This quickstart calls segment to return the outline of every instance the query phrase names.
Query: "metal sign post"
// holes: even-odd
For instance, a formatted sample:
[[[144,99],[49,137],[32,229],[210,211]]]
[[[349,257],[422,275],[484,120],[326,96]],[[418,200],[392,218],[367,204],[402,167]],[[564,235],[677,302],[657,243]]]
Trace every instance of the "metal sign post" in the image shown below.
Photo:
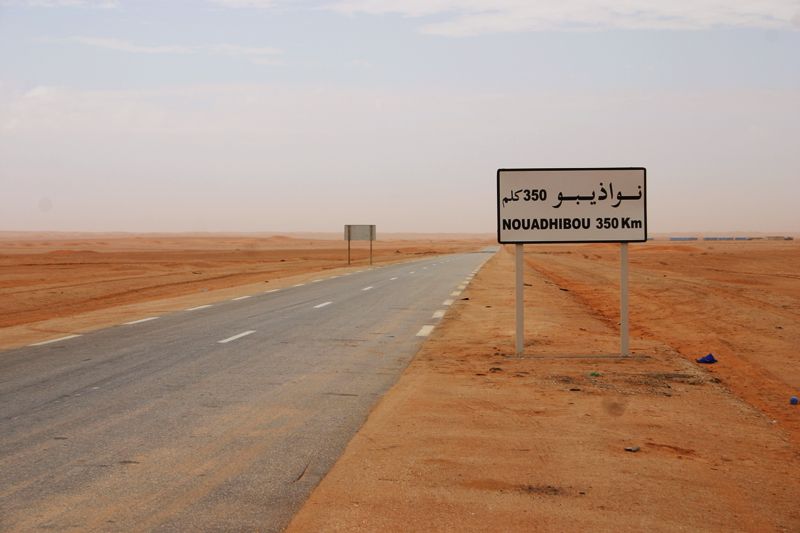
[[[515,352],[517,356],[521,356],[524,351],[524,277],[523,244],[515,244],[515,266],[516,288],[516,347]]]
[[[620,294],[620,350],[623,355],[629,355],[628,284],[628,242],[643,242],[647,241],[646,169],[642,167],[616,167],[612,168],[572,168],[498,169],[497,174],[497,224],[498,242],[502,244],[515,244],[516,264],[516,352],[518,356],[524,352],[523,245],[529,243],[621,243]]]
[[[621,262],[620,269],[620,335],[621,355],[625,356],[629,356],[629,340],[628,307],[628,243],[623,241],[620,245],[620,258]]]

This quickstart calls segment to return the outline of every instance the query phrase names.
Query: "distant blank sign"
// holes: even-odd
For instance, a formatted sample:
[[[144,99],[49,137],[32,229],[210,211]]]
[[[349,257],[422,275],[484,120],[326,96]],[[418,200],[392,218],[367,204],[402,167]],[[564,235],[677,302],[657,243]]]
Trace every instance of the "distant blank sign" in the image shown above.
[[[345,231],[344,236],[345,240],[357,240],[376,241],[376,225],[345,225],[344,230]]]
[[[497,219],[498,242],[503,243],[640,242],[647,241],[646,198],[646,169],[639,167],[630,168],[500,169],[497,173]]]

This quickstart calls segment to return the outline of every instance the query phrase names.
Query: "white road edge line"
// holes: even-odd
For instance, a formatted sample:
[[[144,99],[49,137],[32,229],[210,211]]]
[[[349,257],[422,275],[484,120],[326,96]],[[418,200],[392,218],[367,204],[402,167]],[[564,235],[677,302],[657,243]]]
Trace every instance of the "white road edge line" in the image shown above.
[[[316,279],[311,282],[313,283],[318,283],[324,281],[321,279]]]
[[[273,292],[277,292],[281,289],[274,289],[263,292],[266,294],[275,293]]]
[[[246,299],[251,298],[251,295],[244,295],[246,296],[242,296],[235,298],[234,298],[230,301],[238,301]]]
[[[75,335],[70,335],[63,337],[58,338],[27,345],[32,347],[45,345],[57,342],[71,339],[76,338],[82,336],[79,334],[73,334]]]
[[[410,271],[409,274],[415,274],[415,271]]]
[[[314,306],[315,310],[316,309],[322,308],[329,305],[333,303],[332,301],[328,301]]]
[[[390,281],[393,281],[398,279],[397,277],[394,277],[390,278]]]
[[[361,289],[363,291],[368,291],[374,288],[373,286],[368,286]]]
[[[145,318],[137,320],[124,323],[124,325],[133,325],[142,323],[147,322],[158,319],[160,317],[147,317],[149,318]]]
[[[446,299],[443,303],[442,305],[447,306],[449,306],[453,304],[454,302],[454,300],[452,299]]]
[[[460,290],[462,290],[466,289],[466,285],[464,284],[462,284],[458,286],[459,291]]]
[[[454,296],[460,296],[461,292],[462,291],[454,291],[449,295]]]
[[[433,331],[435,326],[431,325],[425,325],[417,332],[416,336],[421,337],[426,337]]]
[[[301,283],[293,285],[293,287],[300,287],[305,285],[304,283]]]
[[[246,331],[223,340],[218,341],[219,344],[224,344],[233,341],[251,334],[256,332],[253,330],[250,330]]]
[[[433,319],[441,319],[445,315],[445,311],[443,310],[438,310],[434,312],[432,316]]]
[[[206,304],[208,305],[203,305],[186,309],[184,310],[187,311],[194,311],[209,308],[213,306],[210,304]]]

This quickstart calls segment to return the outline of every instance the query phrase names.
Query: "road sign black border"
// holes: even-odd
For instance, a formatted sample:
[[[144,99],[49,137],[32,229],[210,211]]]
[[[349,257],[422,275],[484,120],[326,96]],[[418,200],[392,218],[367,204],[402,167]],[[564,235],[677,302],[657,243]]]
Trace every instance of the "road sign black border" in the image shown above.
[[[576,168],[501,168],[497,170],[497,178],[496,183],[497,195],[496,199],[497,217],[497,241],[501,244],[559,244],[604,243],[641,242],[647,242],[647,173],[645,167],[580,167]],[[557,171],[598,171],[596,170],[606,171],[629,170],[643,170],[644,201],[644,239],[628,240],[580,240],[558,241],[502,241],[500,237],[501,233],[500,206],[501,199],[500,186],[500,172],[541,172],[546,171],[550,172]]]

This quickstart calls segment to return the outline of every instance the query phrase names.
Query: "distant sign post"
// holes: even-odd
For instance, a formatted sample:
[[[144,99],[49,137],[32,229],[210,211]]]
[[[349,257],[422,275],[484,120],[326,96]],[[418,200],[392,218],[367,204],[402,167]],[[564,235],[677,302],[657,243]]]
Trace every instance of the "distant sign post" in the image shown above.
[[[348,265],[351,265],[351,240],[366,240],[370,242],[369,255],[369,264],[372,265],[372,243],[376,238],[376,225],[344,225],[344,237],[348,244]]]
[[[574,243],[619,242],[621,246],[620,319],[621,354],[629,355],[628,330],[628,242],[645,242],[647,238],[646,197],[646,169],[641,167],[613,168],[573,168],[501,169],[497,170],[497,224],[498,242],[502,244],[515,244],[516,292],[516,353],[521,356],[524,351],[523,245],[538,243]]]

